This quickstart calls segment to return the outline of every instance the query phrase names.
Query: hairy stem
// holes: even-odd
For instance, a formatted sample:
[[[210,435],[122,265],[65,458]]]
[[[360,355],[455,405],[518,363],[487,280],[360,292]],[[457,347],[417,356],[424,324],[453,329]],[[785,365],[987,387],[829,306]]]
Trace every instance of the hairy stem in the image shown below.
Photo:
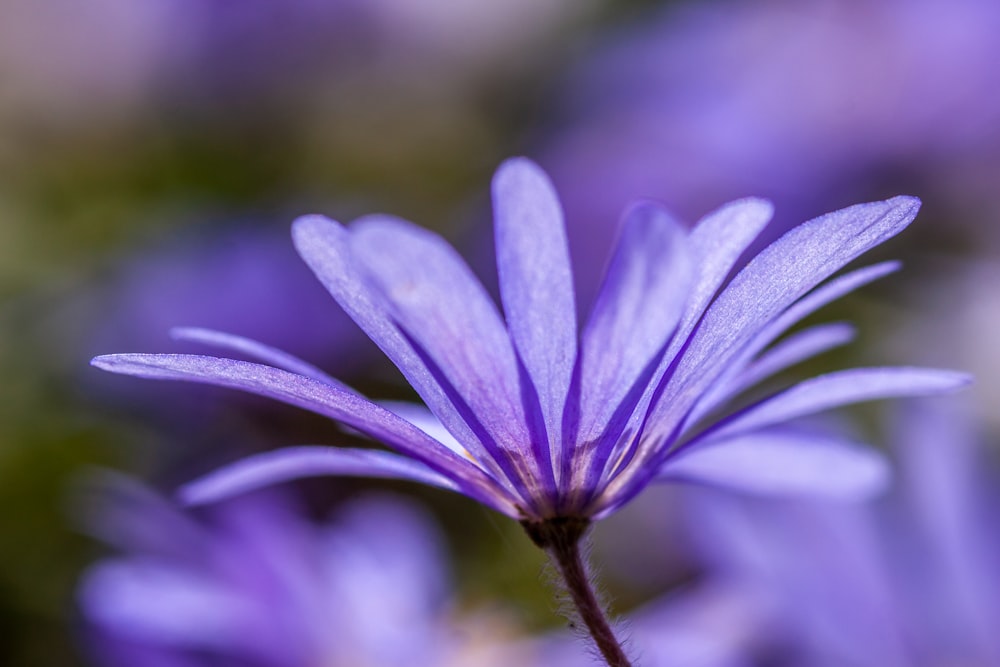
[[[523,522],[524,527],[534,543],[549,553],[565,583],[575,608],[602,655],[610,667],[632,667],[621,645],[617,640],[587,576],[586,569],[580,550],[580,541],[589,526],[589,521],[581,518],[570,517],[549,519],[541,522]]]

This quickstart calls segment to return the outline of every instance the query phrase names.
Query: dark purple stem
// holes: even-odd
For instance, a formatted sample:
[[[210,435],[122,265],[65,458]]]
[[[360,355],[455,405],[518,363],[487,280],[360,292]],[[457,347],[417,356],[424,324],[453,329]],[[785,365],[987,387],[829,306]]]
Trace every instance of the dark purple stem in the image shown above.
[[[610,667],[632,667],[621,645],[616,638],[590,583],[580,551],[580,541],[589,526],[589,521],[581,518],[570,517],[550,519],[538,522],[523,522],[526,531],[535,544],[547,551],[553,559],[566,585],[573,603],[582,620],[602,655]]]

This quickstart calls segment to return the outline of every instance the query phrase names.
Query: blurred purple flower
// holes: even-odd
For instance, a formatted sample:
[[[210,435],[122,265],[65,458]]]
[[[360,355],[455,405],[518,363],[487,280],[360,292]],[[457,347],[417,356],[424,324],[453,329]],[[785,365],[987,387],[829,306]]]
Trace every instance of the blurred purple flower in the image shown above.
[[[252,457],[188,486],[182,494],[190,502],[207,502],[262,485],[303,476],[329,474],[405,478],[456,491],[528,524],[556,517],[599,518],[614,512],[655,479],[691,479],[765,493],[808,493],[855,497],[879,489],[887,473],[879,455],[836,436],[801,433],[782,426],[788,420],[853,402],[955,389],[969,381],[960,373],[910,368],[858,368],[813,378],[721,419],[703,420],[729,404],[731,398],[778,371],[852,338],[846,324],[822,325],[797,333],[765,351],[770,343],[820,306],[896,268],[891,262],[860,269],[813,289],[852,259],[907,227],[919,203],[906,197],[851,207],[802,224],[755,257],[724,287],[738,259],[771,217],[770,205],[758,200],[737,201],[704,218],[690,233],[654,204],[643,201],[629,210],[601,292],[580,338],[561,206],[545,174],[528,160],[514,159],[501,166],[494,180],[498,271],[506,322],[471,271],[442,239],[405,221],[382,215],[365,217],[348,228],[316,215],[297,220],[293,234],[300,253],[344,309],[391,358],[431,409],[376,405],[305,362],[244,338],[203,330],[181,330],[179,336],[254,355],[268,365],[204,356],[129,354],[100,356],[92,363],[106,370],[149,378],[187,380],[247,390],[327,415],[392,446],[401,453],[324,447],[297,447]]]
[[[807,216],[862,198],[884,195],[880,188],[959,192],[952,200],[967,208],[973,190],[987,206],[993,197],[1000,168],[1000,89],[996,85],[996,64],[1000,59],[1000,5],[990,0],[878,0],[864,4],[825,2],[824,3],[715,1],[674,5],[615,36],[578,66],[562,98],[565,130],[548,138],[544,162],[564,195],[569,219],[585,228],[573,249],[579,259],[597,260],[614,233],[606,224],[622,201],[651,196],[687,217],[746,194],[762,195],[776,202],[782,230]]]
[[[988,473],[987,453],[970,420],[958,412],[922,406],[904,413],[894,447],[902,463],[901,483],[892,496],[877,506],[853,507],[800,503],[795,505],[708,497],[695,529],[705,539],[706,553],[719,570],[770,592],[793,663],[819,667],[929,667],[933,665],[963,665],[985,667],[1000,664],[1000,640],[995,632],[1000,622],[1000,542],[997,538],[998,477]]]
[[[474,654],[478,664],[510,664],[515,652],[496,646],[495,660],[479,646],[469,645],[480,618],[465,614],[460,622],[452,619],[442,541],[428,518],[410,505],[387,497],[370,497],[343,507],[332,524],[321,526],[304,519],[286,499],[274,496],[250,496],[215,507],[201,520],[181,512],[141,486],[113,477],[90,520],[97,534],[123,552],[91,566],[80,582],[78,600],[85,619],[91,651],[107,665],[181,665],[192,667],[225,664],[271,667],[301,667],[309,665],[433,666],[470,664],[464,660]]]

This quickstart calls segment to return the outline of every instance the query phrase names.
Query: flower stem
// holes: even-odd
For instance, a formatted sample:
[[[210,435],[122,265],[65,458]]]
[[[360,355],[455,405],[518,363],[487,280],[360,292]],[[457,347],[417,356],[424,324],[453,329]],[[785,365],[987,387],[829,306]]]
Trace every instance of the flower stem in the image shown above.
[[[589,526],[588,519],[570,517],[549,519],[541,522],[523,522],[525,529],[534,543],[549,553],[565,583],[575,607],[600,652],[610,667],[632,667],[630,662],[613,632],[588,578],[585,565],[580,550],[580,541]]]

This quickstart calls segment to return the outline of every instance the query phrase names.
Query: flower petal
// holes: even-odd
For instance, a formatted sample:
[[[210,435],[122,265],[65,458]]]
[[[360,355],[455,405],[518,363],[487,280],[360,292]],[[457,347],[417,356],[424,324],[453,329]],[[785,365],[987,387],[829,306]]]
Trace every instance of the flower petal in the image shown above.
[[[404,401],[378,401],[378,404],[414,425],[425,433],[450,449],[463,456],[470,456],[465,449],[444,426],[432,412],[422,405]]]
[[[773,215],[773,206],[765,200],[748,198],[725,205],[701,219],[689,235],[688,242],[697,268],[683,314],[668,348],[638,402],[629,427],[638,433],[663,389],[662,380],[672,370],[711,301],[732,271],[738,260],[768,223]],[[631,442],[620,443],[624,451],[605,452],[593,461],[600,466],[609,461],[631,461],[637,453],[641,440],[635,437]],[[603,469],[603,475],[606,480],[618,464]],[[651,443],[665,442],[664,438],[644,441]]]
[[[238,389],[268,397],[321,414],[342,422],[420,461],[451,479],[466,493],[478,498],[481,494],[501,496],[504,492],[498,482],[479,467],[431,438],[412,424],[360,396],[314,380],[271,367],[236,360],[190,355],[121,354],[96,357],[92,364],[107,371],[155,379],[191,381]]]
[[[389,216],[367,216],[351,226],[351,248],[383,292],[392,308],[392,315],[432,358],[493,434],[499,436],[503,445],[526,442],[525,420],[520,402],[517,363],[510,339],[495,305],[466,264],[444,240],[427,230]]]
[[[772,397],[751,406],[697,437],[723,438],[841,406],[864,401],[895,397],[928,395],[954,391],[969,384],[972,380],[967,374],[944,370],[904,367],[875,367],[844,370],[808,379]]]
[[[690,234],[690,243],[698,263],[698,271],[679,331],[680,336],[675,345],[676,350],[695,326],[714,296],[732,271],[737,261],[773,217],[773,205],[765,200],[748,198],[726,204],[700,220]]]
[[[772,430],[754,432],[692,448],[667,461],[661,469],[659,480],[682,480],[711,484],[760,495],[783,496],[792,495],[830,497],[846,500],[864,500],[884,490],[890,480],[890,468],[885,458],[872,448],[831,436]]]
[[[338,303],[394,363],[428,406],[454,436],[484,465],[490,465],[496,473],[503,475],[482,442],[417,352],[393,321],[389,312],[390,306],[380,291],[365,276],[365,272],[349,248],[349,233],[342,225],[321,216],[306,216],[294,221],[292,232],[297,250]]]
[[[259,618],[252,601],[206,574],[165,563],[162,559],[107,560],[89,569],[83,576],[78,595],[78,602],[90,620],[134,641],[164,645],[231,650],[238,637],[243,636],[254,627]]]
[[[772,376],[790,367],[814,356],[838,346],[843,345],[854,339],[857,330],[851,325],[844,323],[832,323],[812,327],[793,334],[770,349],[724,383],[717,384],[701,399],[689,418],[689,422],[693,423],[712,410],[731,398]]]
[[[178,491],[178,497],[186,504],[197,505],[215,502],[269,485],[301,478],[327,475],[409,480],[453,491],[459,490],[452,481],[419,462],[388,452],[375,450],[339,448],[324,446],[301,446],[281,449],[247,457],[187,484]],[[492,498],[476,498],[491,505]]]
[[[176,340],[190,341],[241,353],[269,365],[328,384],[334,385],[345,391],[355,392],[354,390],[311,364],[283,351],[245,337],[200,327],[177,327],[170,330],[170,336]]]
[[[509,335],[493,302],[473,273],[452,247],[434,233],[390,216],[367,216],[351,226],[350,247],[390,303],[392,316],[469,408],[465,418],[487,450],[526,496],[548,495],[526,485],[547,482],[547,492],[555,492],[551,466],[548,461],[548,444],[531,436],[524,408],[517,360]]]
[[[206,537],[201,526],[182,514],[176,505],[127,475],[109,470],[97,470],[85,474],[75,490],[72,509],[88,533],[108,544],[122,550],[156,554],[180,561],[197,559],[203,556],[202,546]]]
[[[652,420],[660,431],[670,431],[727,366],[734,355],[771,321],[820,282],[857,256],[901,231],[913,220],[920,202],[912,197],[897,197],[888,201],[861,204],[822,216],[792,229],[760,253],[738,274],[709,307],[681,358],[666,390],[654,409]]]
[[[716,381],[717,385],[723,385],[742,372],[755,356],[792,327],[822,307],[873,281],[897,271],[901,265],[898,261],[886,261],[846,273],[823,284],[787,308],[783,313],[759,330],[730,363]]]
[[[645,388],[683,312],[693,272],[685,229],[668,214],[652,202],[643,202],[633,207],[626,216],[614,254],[583,335],[581,366],[580,428],[575,440],[589,445],[596,444],[603,434],[612,441],[616,441],[639,398],[637,394],[626,400],[640,382],[639,391]]]
[[[530,160],[519,158],[503,162],[493,180],[493,193],[497,263],[501,298],[511,338],[537,392],[549,440],[552,460],[559,459],[558,448],[562,441],[562,417],[577,354],[577,329],[573,279],[562,209],[550,180],[544,172]]]

